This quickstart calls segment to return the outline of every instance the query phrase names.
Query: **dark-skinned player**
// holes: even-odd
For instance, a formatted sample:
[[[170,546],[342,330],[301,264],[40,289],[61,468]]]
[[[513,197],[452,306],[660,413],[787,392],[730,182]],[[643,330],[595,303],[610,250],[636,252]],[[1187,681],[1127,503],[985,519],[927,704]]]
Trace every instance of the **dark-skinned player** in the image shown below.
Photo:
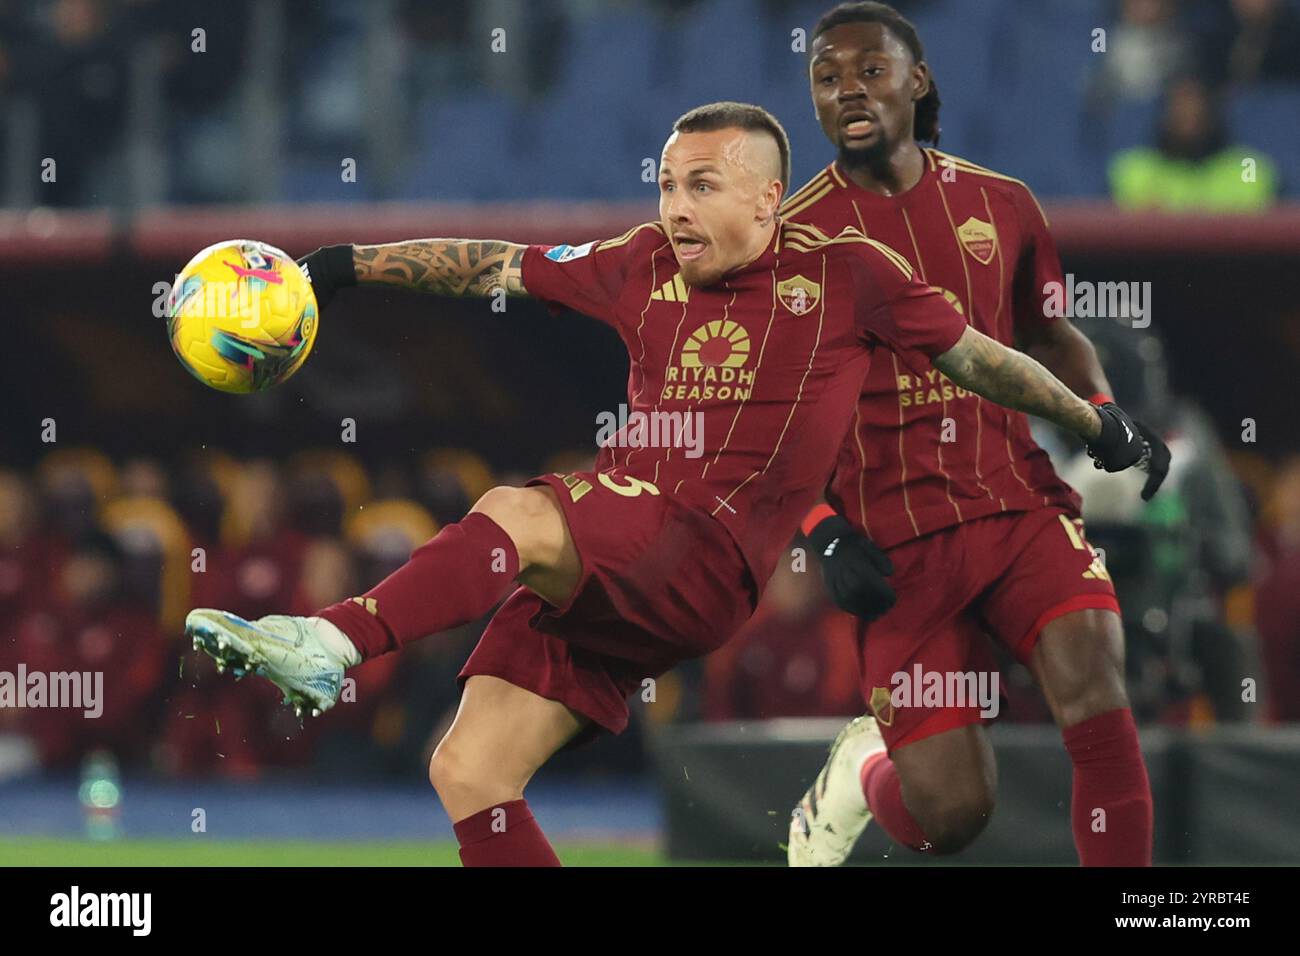
[[[1153,821],[1150,787],[1124,685],[1124,639],[1116,596],[1105,566],[1084,537],[1078,496],[1057,476],[1021,414],[988,402],[933,369],[918,376],[896,357],[880,354],[868,373],[852,427],[823,504],[805,518],[804,530],[821,553],[827,582],[837,605],[858,615],[862,690],[870,712],[850,723],[833,743],[826,765],[792,815],[788,857],[791,865],[838,865],[873,817],[897,843],[936,855],[960,851],[978,837],[993,811],[997,767],[983,724],[991,709],[959,691],[920,702],[895,693],[901,675],[938,674],[955,692],[964,687],[947,676],[997,673],[988,636],[1000,642],[1033,673],[1060,728],[1074,769],[1071,821],[1078,854],[1084,865],[1150,865]],[[1051,318],[1043,303],[1052,282],[1062,282],[1060,260],[1041,208],[1024,183],[919,143],[939,140],[939,93],[913,26],[885,3],[853,3],[830,10],[814,28],[808,75],[817,118],[838,157],[783,205],[785,219],[832,233],[849,226],[896,249],[981,332],[1033,356],[1078,394],[1102,408],[1111,407],[1110,388],[1090,342],[1065,318]],[[1137,423],[1150,452],[1144,498],[1154,494],[1168,468],[1168,451],[1155,433]]]

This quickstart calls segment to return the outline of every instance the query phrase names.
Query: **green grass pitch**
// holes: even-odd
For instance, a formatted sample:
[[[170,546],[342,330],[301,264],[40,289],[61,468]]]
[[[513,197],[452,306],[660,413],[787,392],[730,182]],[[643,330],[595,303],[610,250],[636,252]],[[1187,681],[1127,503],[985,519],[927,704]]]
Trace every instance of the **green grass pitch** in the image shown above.
[[[126,840],[104,843],[64,839],[28,838],[0,838],[0,866],[58,866],[62,867],[123,866],[455,866],[460,865],[455,842],[416,843],[410,842],[350,842],[322,843],[302,841],[246,842],[213,840],[198,836],[191,840]],[[613,843],[559,843],[555,850],[565,866],[631,867],[668,865],[666,860],[654,848]]]

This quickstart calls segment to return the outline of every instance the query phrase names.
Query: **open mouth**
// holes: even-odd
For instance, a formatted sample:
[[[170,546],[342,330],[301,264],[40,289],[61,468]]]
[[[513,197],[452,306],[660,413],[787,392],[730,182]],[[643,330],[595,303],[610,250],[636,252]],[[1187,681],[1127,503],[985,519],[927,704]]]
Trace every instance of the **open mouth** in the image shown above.
[[[707,248],[707,242],[691,237],[676,237],[676,249],[679,259],[686,260],[692,260],[700,257]]]
[[[841,128],[845,138],[849,140],[855,140],[864,139],[871,135],[877,128],[877,122],[874,117],[866,113],[855,112],[841,117]]]

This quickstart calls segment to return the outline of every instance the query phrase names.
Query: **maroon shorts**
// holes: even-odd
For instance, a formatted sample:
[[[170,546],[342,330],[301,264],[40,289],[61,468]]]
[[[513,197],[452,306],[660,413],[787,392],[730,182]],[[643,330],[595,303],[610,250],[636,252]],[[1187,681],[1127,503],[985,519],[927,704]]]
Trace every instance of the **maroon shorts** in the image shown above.
[[[1119,610],[1112,583],[1101,560],[1084,538],[1082,520],[1053,507],[1026,512],[994,515],[972,520],[904,543],[888,550],[895,572],[890,578],[899,600],[885,616],[859,629],[858,641],[863,695],[877,720],[889,751],[943,731],[989,719],[988,697],[971,692],[977,685],[950,675],[983,676],[985,690],[993,687],[992,674],[1001,680],[988,635],[993,636],[1026,664],[1043,627],[1054,618],[1081,609]]]
[[[628,723],[627,696],[684,660],[705,655],[725,642],[753,613],[758,592],[741,552],[723,525],[704,512],[681,504],[647,483],[599,472],[579,472],[569,475],[546,475],[529,483],[549,485],[558,496],[581,562],[580,580],[567,605],[558,609],[524,588],[515,591],[497,611],[460,674],[461,681],[478,674],[494,676],[571,708],[612,733],[620,733]]]

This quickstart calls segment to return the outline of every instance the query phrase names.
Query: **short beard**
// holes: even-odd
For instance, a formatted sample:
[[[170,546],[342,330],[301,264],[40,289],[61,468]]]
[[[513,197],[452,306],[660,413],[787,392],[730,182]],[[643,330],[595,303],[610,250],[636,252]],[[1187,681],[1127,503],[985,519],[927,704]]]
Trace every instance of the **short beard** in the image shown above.
[[[889,168],[893,145],[883,135],[877,142],[865,149],[848,149],[843,144],[839,146],[838,157],[840,165],[848,169],[863,168],[874,174],[884,174]]]
[[[714,273],[713,271],[703,272],[697,269],[691,270],[679,269],[683,282],[690,288],[707,286],[718,282],[725,273],[721,272]]]

